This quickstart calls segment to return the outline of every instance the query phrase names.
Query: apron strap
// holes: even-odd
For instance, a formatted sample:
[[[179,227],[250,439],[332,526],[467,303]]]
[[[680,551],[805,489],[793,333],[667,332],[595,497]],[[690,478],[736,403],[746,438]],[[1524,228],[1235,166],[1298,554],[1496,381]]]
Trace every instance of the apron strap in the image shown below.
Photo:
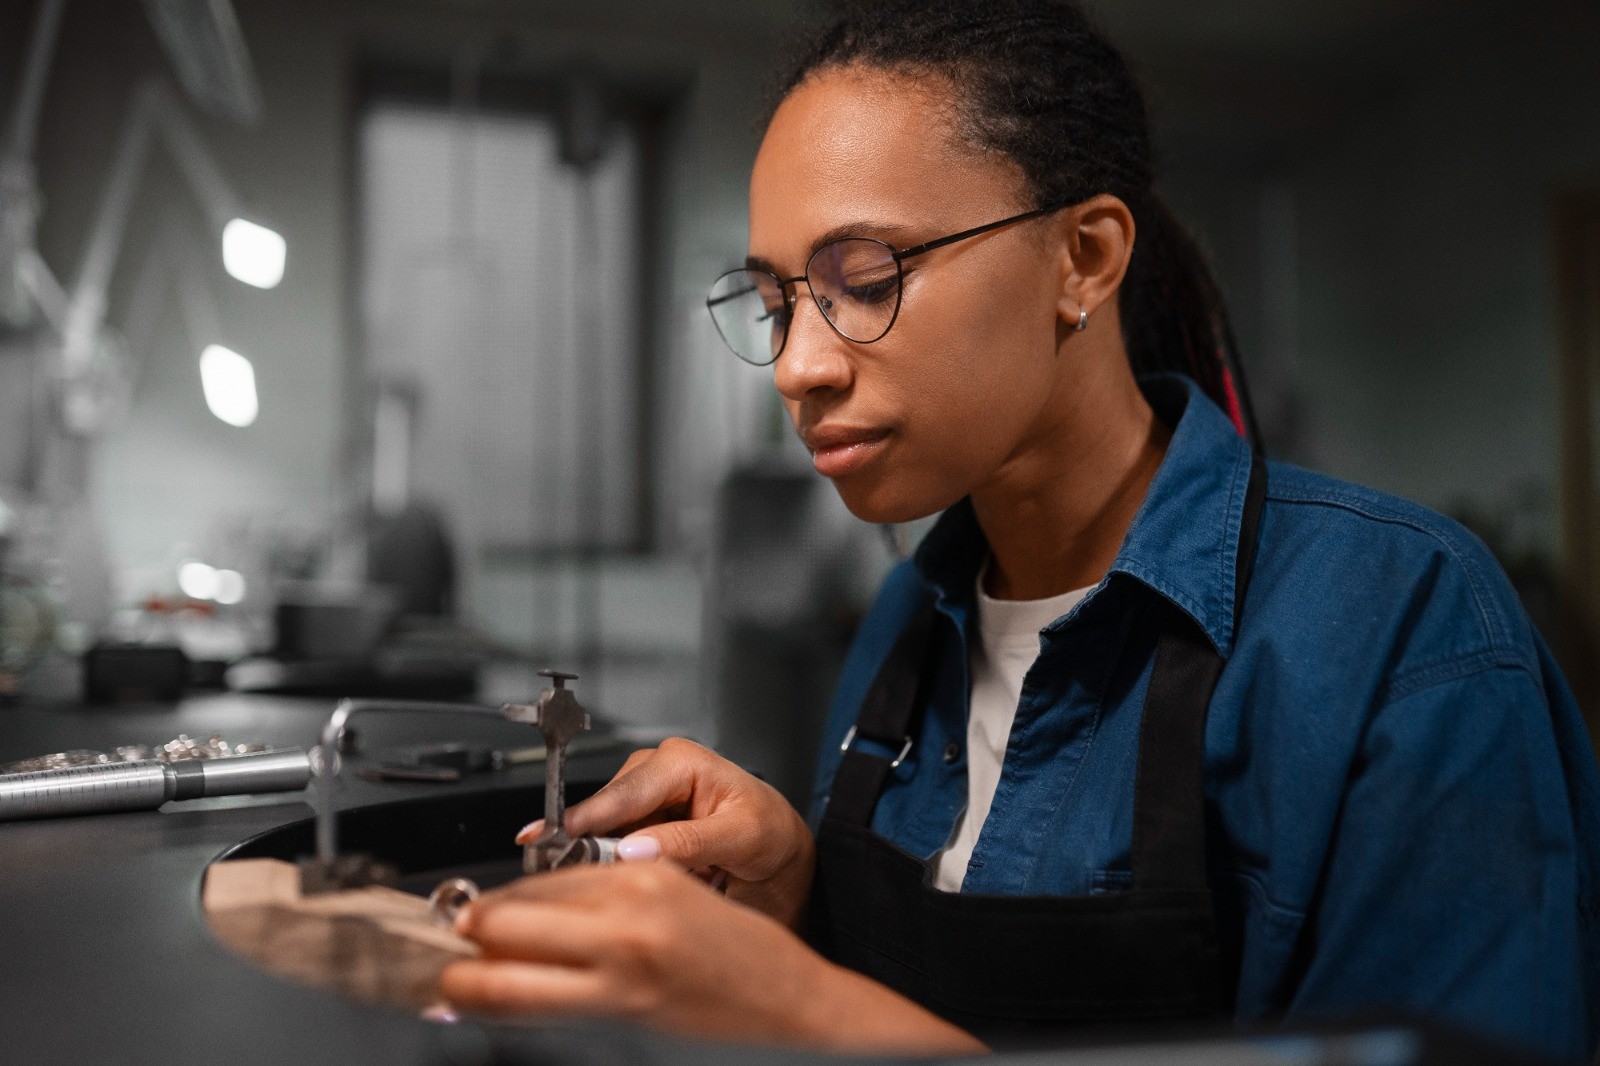
[[[870,688],[852,730],[847,734],[843,747],[843,755],[829,795],[825,817],[864,826],[869,825],[880,794],[891,771],[898,766],[910,744],[914,717],[928,696],[925,687],[935,656],[927,653],[937,613],[931,601],[921,607],[896,642]],[[892,757],[879,755],[861,747],[863,740],[898,754]]]
[[[1224,663],[1198,622],[1164,598],[1159,604],[1160,632],[1154,665],[1143,708],[1135,783],[1131,867],[1135,889],[1205,890],[1207,886],[1206,842],[1203,777],[1205,729],[1209,704]],[[1265,460],[1257,453],[1252,458],[1236,563],[1234,626],[1236,632],[1252,570],[1265,491]]]

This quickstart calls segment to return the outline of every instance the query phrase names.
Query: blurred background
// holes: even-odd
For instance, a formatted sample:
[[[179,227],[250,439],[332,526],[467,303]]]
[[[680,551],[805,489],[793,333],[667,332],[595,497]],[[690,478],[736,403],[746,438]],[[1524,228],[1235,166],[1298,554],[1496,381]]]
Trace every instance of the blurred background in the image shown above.
[[[792,32],[823,9],[791,0],[560,3],[544,0],[9,0],[0,13],[0,698],[45,701],[100,695],[81,660],[131,646],[183,649],[184,685],[325,695],[359,692],[526,699],[539,665],[576,669],[589,708],[613,722],[715,742],[800,798],[832,681],[853,623],[897,553],[895,538],[849,517],[791,436],[764,372],[724,351],[702,306],[706,285],[745,255],[746,182],[767,87]],[[1585,0],[1304,0],[1109,0],[1090,8],[1146,77],[1156,125],[1163,189],[1209,252],[1230,304],[1272,453],[1414,499],[1467,522],[1499,555],[1596,724],[1600,565],[1600,8]]]

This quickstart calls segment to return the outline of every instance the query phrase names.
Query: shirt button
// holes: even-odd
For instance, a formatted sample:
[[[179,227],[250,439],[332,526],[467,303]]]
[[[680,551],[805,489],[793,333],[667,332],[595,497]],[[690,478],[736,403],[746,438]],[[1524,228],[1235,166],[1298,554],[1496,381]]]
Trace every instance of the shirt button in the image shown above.
[[[952,741],[945,746],[943,753],[943,761],[947,764],[953,764],[960,756],[961,748],[959,743]]]

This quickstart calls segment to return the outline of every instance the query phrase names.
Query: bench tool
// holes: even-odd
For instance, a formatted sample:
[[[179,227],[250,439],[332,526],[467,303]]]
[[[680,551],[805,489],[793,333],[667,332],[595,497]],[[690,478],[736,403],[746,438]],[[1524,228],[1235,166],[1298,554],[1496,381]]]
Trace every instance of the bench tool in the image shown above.
[[[499,708],[473,705],[400,700],[348,699],[341,701],[324,727],[318,747],[312,751],[311,765],[316,782],[315,854],[300,860],[302,893],[309,894],[393,882],[397,871],[365,854],[339,854],[335,792],[343,760],[340,755],[350,721],[358,714],[377,713],[469,714],[499,717],[537,727],[544,737],[546,755],[545,824],[543,834],[525,846],[523,866],[526,873],[539,873],[565,866],[615,861],[616,838],[570,837],[565,830],[565,763],[568,744],[579,734],[591,728],[591,719],[565,684],[577,675],[548,669],[538,673],[554,682],[529,704],[506,704]]]
[[[544,737],[546,749],[546,790],[544,824],[541,834],[524,847],[524,872],[532,874],[583,863],[607,863],[615,860],[616,838],[570,837],[565,828],[565,766],[567,746],[577,735],[591,728],[591,718],[564,683],[578,679],[575,674],[552,670],[541,670],[538,675],[550,678],[554,687],[542,691],[535,703],[528,705],[506,705],[503,710],[507,718],[535,725]]]

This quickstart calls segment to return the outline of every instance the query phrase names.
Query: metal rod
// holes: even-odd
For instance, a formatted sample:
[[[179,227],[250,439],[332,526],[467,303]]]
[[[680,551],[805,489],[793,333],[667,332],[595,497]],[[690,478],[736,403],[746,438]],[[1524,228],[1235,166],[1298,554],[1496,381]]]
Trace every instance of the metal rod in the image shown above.
[[[546,761],[544,826],[539,838],[547,843],[567,839],[564,820],[565,804],[565,744],[551,742],[553,738],[546,734]]]
[[[155,106],[153,114],[157,128],[164,137],[168,146],[219,234],[225,223],[242,214],[241,201],[217,164],[211,151],[207,149],[184,114],[175,97],[158,81],[152,87]]]
[[[317,860],[330,866],[337,856],[337,822],[334,804],[334,794],[339,768],[339,746],[349,723],[357,714],[370,713],[470,714],[505,719],[501,708],[477,705],[422,701],[363,699],[345,699],[338,704],[323,729],[313,770],[317,780],[317,802],[315,830]]]
[[[26,248],[20,253],[17,267],[24,286],[44,315],[47,322],[58,332],[65,332],[70,310],[70,299],[49,267],[35,248]]]
[[[159,81],[146,81],[135,94],[103,192],[73,291],[64,351],[68,372],[92,352],[95,339],[104,323],[107,294],[153,135],[159,131],[216,231],[239,212],[241,203],[207,149],[188,124],[171,92]]]
[[[94,340],[104,320],[107,289],[118,258],[135,191],[147,157],[151,125],[152,95],[148,88],[136,93],[121,131],[117,150],[107,177],[72,292],[72,299],[64,346],[65,369],[72,372],[93,350]]]
[[[155,809],[167,801],[237,794],[295,791],[305,787],[310,776],[309,758],[303,749],[289,749],[205,759],[192,759],[166,763],[153,760],[90,765],[0,776],[0,821],[18,819]]]
[[[20,163],[28,163],[32,156],[42,109],[42,99],[59,34],[65,4],[63,0],[45,0],[41,5],[27,54],[24,72],[10,126],[5,158]]]

